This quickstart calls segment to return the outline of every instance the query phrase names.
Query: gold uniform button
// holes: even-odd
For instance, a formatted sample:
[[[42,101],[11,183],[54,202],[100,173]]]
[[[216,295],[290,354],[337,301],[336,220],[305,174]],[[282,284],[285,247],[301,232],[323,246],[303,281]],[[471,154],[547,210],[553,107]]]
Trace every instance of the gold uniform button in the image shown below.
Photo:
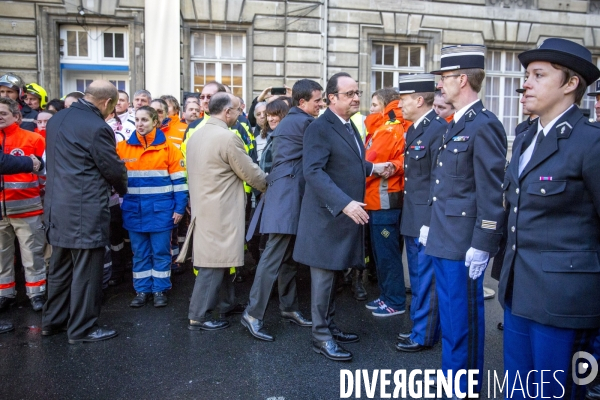
[[[546,194],[546,191],[543,187],[540,191],[542,194]]]
[[[513,231],[514,233],[516,229],[513,225],[511,228],[512,233]]]

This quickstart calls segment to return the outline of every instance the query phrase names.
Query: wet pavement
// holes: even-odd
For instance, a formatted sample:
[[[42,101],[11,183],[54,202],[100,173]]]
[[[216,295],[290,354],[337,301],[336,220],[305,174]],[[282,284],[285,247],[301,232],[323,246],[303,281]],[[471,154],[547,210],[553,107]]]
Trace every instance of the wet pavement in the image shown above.
[[[344,346],[354,354],[353,362],[333,362],[311,351],[311,328],[302,328],[279,319],[277,297],[272,297],[265,319],[265,326],[275,337],[275,342],[264,342],[254,339],[239,322],[239,315],[230,317],[231,328],[215,332],[191,331],[187,329],[187,310],[195,276],[190,271],[174,277],[168,307],[156,309],[150,304],[140,309],[129,308],[128,304],[134,295],[130,277],[122,285],[108,289],[99,324],[118,330],[118,338],[98,343],[68,345],[66,332],[50,337],[41,337],[41,314],[32,311],[20,285],[19,303],[8,310],[0,313],[0,320],[12,321],[17,330],[0,336],[0,399],[241,399],[300,400],[319,399],[336,399],[340,397],[340,369],[375,369],[437,369],[441,362],[441,344],[430,350],[417,353],[401,353],[395,350],[395,337],[398,332],[410,330],[411,324],[408,314],[384,318],[374,318],[361,302],[354,301],[349,287],[337,295],[336,322],[343,330],[359,334],[361,342]],[[486,301],[486,333],[485,370],[502,371],[502,332],[495,327],[502,319],[502,312],[497,299]],[[310,276],[308,268],[299,267],[298,284],[300,310],[310,318]],[[247,301],[253,276],[236,285],[238,301]],[[376,284],[366,283],[370,301],[378,294]],[[497,282],[489,278],[489,270],[486,285],[497,290]],[[483,393],[487,393],[485,378]],[[361,398],[367,398],[363,389]]]

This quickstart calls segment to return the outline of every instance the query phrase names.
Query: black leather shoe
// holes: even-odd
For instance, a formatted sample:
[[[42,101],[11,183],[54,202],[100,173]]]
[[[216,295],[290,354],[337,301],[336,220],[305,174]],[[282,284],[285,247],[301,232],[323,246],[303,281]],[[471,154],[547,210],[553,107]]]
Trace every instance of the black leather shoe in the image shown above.
[[[351,333],[345,333],[343,332],[338,328],[331,330],[332,336],[335,341],[339,343],[351,343],[358,342],[359,338],[357,334]]]
[[[411,338],[410,337],[412,332],[410,331],[406,332],[403,332],[398,334],[397,336],[397,340],[404,341]]]
[[[133,300],[130,302],[129,306],[131,307],[138,308],[143,306],[149,301],[151,297],[151,293],[148,293],[138,292]]]
[[[67,331],[67,327],[65,326],[61,327],[53,328],[55,327],[46,328],[42,328],[41,336],[52,336]]]
[[[353,273],[352,284],[352,291],[355,299],[359,301],[366,301],[368,295],[364,287],[363,282],[363,271],[355,269]]]
[[[424,346],[416,342],[409,338],[403,341],[401,341],[396,344],[396,348],[398,351],[411,352],[418,352],[424,350],[430,349],[430,347],[428,346]]]
[[[34,311],[41,311],[44,305],[45,301],[44,297],[43,295],[39,295],[31,298],[30,297],[30,302]]]
[[[0,334],[9,332],[14,330],[15,329],[13,324],[12,323],[4,322],[0,322]]]
[[[597,400],[595,399],[600,399],[600,384],[597,384],[594,386],[591,384],[587,386],[587,398],[590,399]]]
[[[110,339],[115,337],[119,334],[115,330],[98,328],[96,330],[84,337],[79,339],[68,339],[69,344],[76,344],[88,342],[96,342]]]
[[[189,320],[188,329],[193,331],[204,330],[211,331],[223,329],[227,328],[231,325],[228,321],[216,320],[201,321]]]
[[[281,311],[281,317],[290,322],[292,322],[302,327],[311,327],[312,325],[312,321],[308,320],[302,315],[300,311]]]
[[[0,297],[0,310],[6,309],[7,308],[15,304],[16,304],[16,298],[12,297]]]
[[[315,352],[323,355],[327,358],[336,361],[348,361],[352,359],[352,353],[346,350],[333,340],[326,341],[313,341],[313,349]]]
[[[219,316],[222,319],[231,316],[235,314],[243,314],[248,304],[244,304],[240,303],[235,305],[232,309],[224,313],[220,313]]]
[[[167,306],[168,302],[168,300],[167,295],[163,292],[157,292],[153,293],[153,303],[156,308],[163,307]]]
[[[242,315],[240,323],[247,328],[251,335],[258,339],[266,341],[274,341],[274,337],[266,332],[263,328],[263,321],[255,318],[251,316],[245,311]]]

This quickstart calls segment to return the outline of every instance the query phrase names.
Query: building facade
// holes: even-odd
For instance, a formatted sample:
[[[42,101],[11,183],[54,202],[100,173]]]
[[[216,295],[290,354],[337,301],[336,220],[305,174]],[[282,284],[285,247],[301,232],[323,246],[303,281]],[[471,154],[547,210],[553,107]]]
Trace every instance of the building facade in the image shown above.
[[[301,78],[312,78],[323,84],[334,72],[346,71],[359,81],[360,88],[367,94],[383,86],[396,86],[400,75],[430,71],[439,68],[441,46],[466,43],[487,45],[486,81],[481,96],[487,108],[495,112],[503,122],[510,138],[516,125],[523,117],[515,90],[522,85],[524,74],[517,57],[518,52],[535,47],[547,37],[559,36],[579,42],[591,50],[597,63],[600,55],[600,1],[560,0],[299,0],[292,1],[250,0],[21,0],[0,2],[0,73],[11,71],[18,73],[28,82],[37,82],[48,90],[50,97],[59,97],[74,90],[83,90],[91,80],[101,78],[110,80],[119,88],[131,92],[144,87],[156,95],[201,91],[206,81],[217,80],[227,84],[248,102],[266,87],[289,85]],[[586,97],[581,107],[590,109],[594,118],[593,99]],[[362,111],[366,113],[370,98],[366,94],[362,102]]]

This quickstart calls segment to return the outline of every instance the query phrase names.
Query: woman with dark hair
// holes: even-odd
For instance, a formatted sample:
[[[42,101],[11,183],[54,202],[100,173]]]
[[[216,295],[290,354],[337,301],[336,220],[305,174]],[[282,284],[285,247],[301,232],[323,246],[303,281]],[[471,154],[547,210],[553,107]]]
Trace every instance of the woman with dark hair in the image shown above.
[[[270,137],[270,133],[275,130],[280,121],[288,114],[290,106],[283,100],[278,99],[271,102],[266,105],[267,122],[261,132],[260,137],[268,141],[259,157],[260,161],[259,165],[263,171],[269,173],[272,165],[272,158],[271,147],[272,141]]]
[[[53,110],[56,112],[58,112],[65,108],[64,103],[64,101],[56,98],[49,101],[46,107],[47,110]]]
[[[179,150],[165,135],[160,128],[159,114],[153,107],[142,106],[135,113],[136,129],[128,140],[117,144],[117,153],[124,162],[128,172],[128,193],[123,197],[122,211],[124,226],[129,232],[133,254],[133,280],[136,296],[129,305],[132,307],[142,307],[153,296],[155,307],[163,307],[167,305],[166,291],[171,289],[171,231],[181,219],[188,201],[188,189],[183,157]],[[152,104],[158,105],[154,100]]]

